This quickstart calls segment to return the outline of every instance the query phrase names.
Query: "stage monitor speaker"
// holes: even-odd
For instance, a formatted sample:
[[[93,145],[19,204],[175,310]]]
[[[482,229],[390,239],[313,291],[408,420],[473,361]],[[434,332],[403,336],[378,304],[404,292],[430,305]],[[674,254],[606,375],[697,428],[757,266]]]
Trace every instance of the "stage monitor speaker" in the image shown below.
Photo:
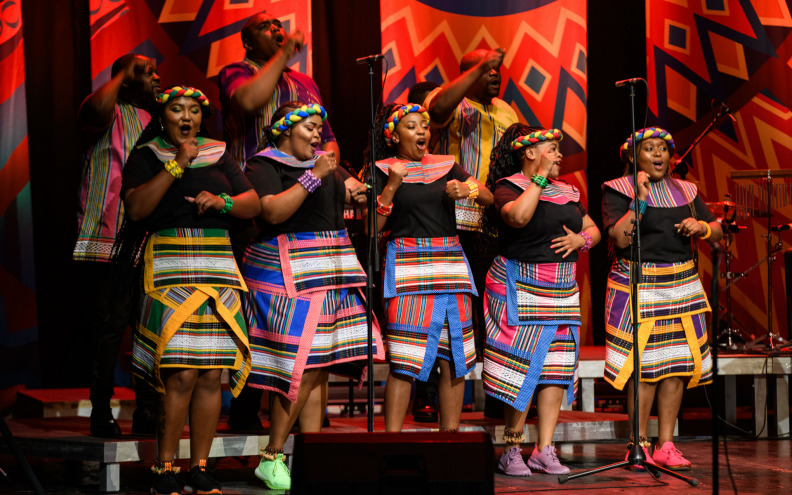
[[[373,433],[310,433],[296,435],[292,463],[292,494],[398,494],[402,495],[435,494],[494,494],[494,450],[489,434],[481,432],[439,433],[435,432]]]

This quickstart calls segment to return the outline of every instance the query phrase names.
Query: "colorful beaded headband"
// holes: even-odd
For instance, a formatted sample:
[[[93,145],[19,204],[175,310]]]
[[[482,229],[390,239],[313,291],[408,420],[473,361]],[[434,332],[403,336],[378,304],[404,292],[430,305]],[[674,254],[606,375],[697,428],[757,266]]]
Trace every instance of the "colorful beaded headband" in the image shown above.
[[[326,110],[321,106],[315,103],[312,104],[304,105],[290,112],[280,119],[271,127],[270,133],[274,139],[293,125],[304,119],[314,115],[319,115],[324,123],[327,117]]]
[[[632,136],[630,136],[621,147],[622,152],[633,147],[634,138],[639,141],[651,138],[660,138],[666,141],[669,148],[669,154],[673,156],[675,147],[672,135],[664,129],[657,127],[650,127],[639,130]]]
[[[544,141],[554,140],[559,141],[563,139],[563,133],[558,129],[546,129],[534,132],[516,139],[511,144],[512,148],[516,150],[522,147],[529,146]]]
[[[393,113],[384,125],[384,131],[385,139],[388,144],[392,144],[392,133],[397,126],[400,120],[410,113],[419,113],[426,119],[428,124],[430,121],[430,116],[424,107],[417,105],[408,105],[400,107],[397,111]]]
[[[199,90],[192,87],[173,86],[164,92],[157,95],[156,100],[157,103],[164,104],[173,99],[181,97],[190,97],[195,99],[203,106],[209,106],[209,99]]]

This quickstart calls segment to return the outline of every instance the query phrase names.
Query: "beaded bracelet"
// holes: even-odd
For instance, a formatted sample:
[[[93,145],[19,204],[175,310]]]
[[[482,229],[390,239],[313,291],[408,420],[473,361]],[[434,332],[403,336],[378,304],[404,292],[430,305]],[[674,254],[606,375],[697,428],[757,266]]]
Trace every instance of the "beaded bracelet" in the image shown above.
[[[698,220],[698,223],[702,225],[706,228],[706,232],[705,235],[704,235],[699,238],[707,240],[712,234],[712,230],[709,224],[706,222],[702,220]]]
[[[311,170],[307,170],[298,178],[298,182],[310,193],[312,193],[321,186],[321,180],[314,175]]]
[[[533,174],[531,178],[531,181],[536,184],[542,189],[546,188],[549,184],[549,180],[545,177],[538,174]]]
[[[463,183],[465,184],[469,187],[470,193],[469,191],[468,199],[474,200],[479,196],[479,192],[478,185],[469,178]]]
[[[645,213],[647,209],[648,205],[648,204],[645,200],[638,199],[638,211],[640,215],[646,214]],[[633,199],[630,204],[629,206],[629,210],[634,210],[635,204],[635,199]]]
[[[585,242],[585,243],[580,249],[581,252],[587,252],[592,246],[593,242],[591,234],[589,234],[586,230],[583,230],[577,234],[584,238]]]
[[[381,203],[380,198],[382,196],[377,196],[377,206],[376,210],[378,214],[385,216],[389,216],[392,212],[393,208],[393,204],[389,205],[385,205]]]
[[[230,212],[233,206],[233,201],[231,197],[226,193],[223,192],[217,195],[219,197],[225,201],[225,207],[219,211],[220,214],[224,214]]]
[[[164,166],[165,170],[171,174],[174,178],[178,179],[182,177],[184,173],[184,169],[181,168],[175,160],[172,159],[164,162]]]

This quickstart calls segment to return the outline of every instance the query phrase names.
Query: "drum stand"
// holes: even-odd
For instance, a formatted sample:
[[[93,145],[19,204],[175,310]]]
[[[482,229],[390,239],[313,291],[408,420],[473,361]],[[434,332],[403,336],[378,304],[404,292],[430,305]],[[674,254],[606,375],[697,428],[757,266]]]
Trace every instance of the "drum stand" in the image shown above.
[[[734,221],[734,211],[729,214],[729,207],[734,208],[735,204],[729,201],[729,195],[727,195],[727,200],[722,203],[724,211],[724,216],[721,223],[724,234],[725,246],[725,271],[719,275],[726,280],[727,284],[725,288],[726,326],[719,334],[717,338],[717,345],[727,351],[737,351],[741,349],[738,345],[745,345],[746,339],[741,330],[733,327],[733,321],[731,301],[731,286],[730,281],[735,278],[741,278],[746,274],[735,272],[731,272],[731,245],[734,239],[734,234],[740,232],[740,227]]]
[[[731,174],[731,178],[750,178],[763,180],[766,187],[764,196],[766,200],[767,232],[765,236],[767,241],[767,255],[765,260],[767,267],[767,333],[747,343],[743,348],[747,351],[758,351],[770,353],[778,352],[781,347],[789,346],[790,342],[773,332],[773,320],[772,316],[773,300],[773,287],[772,264],[775,259],[775,255],[782,247],[780,236],[775,246],[773,242],[772,210],[774,193],[773,182],[773,177],[792,177],[792,170],[767,170],[765,171],[736,171]]]

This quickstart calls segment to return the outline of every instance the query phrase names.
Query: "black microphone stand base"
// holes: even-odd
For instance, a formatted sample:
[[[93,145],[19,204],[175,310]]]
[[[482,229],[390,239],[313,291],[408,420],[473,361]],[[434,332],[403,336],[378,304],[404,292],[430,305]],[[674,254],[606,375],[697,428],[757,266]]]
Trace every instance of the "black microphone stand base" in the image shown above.
[[[734,328],[726,328],[717,336],[717,345],[724,351],[738,352],[743,350],[746,344],[747,340],[741,330]]]
[[[653,464],[646,461],[643,450],[638,444],[634,444],[631,450],[627,460],[603,466],[587,471],[579,473],[559,475],[558,480],[559,484],[563,484],[570,480],[581,477],[618,468],[638,467],[643,469],[656,479],[663,473],[684,481],[694,487],[698,485],[698,479],[687,477],[674,471]]]

